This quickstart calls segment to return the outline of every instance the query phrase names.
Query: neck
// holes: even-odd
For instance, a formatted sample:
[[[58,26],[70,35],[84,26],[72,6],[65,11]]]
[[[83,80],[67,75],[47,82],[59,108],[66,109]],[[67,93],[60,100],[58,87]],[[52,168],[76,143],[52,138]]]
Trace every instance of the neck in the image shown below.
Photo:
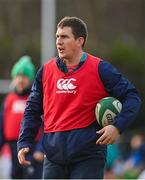
[[[73,57],[65,59],[63,59],[63,63],[64,62],[66,66],[73,66],[79,64],[83,53],[82,51],[80,52],[76,55],[75,53],[73,56]]]

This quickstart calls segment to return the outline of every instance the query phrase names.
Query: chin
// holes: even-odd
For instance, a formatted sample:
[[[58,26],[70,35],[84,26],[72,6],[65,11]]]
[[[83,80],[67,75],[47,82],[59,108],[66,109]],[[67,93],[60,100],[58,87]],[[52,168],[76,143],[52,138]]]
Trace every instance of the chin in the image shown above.
[[[66,58],[66,56],[62,54],[59,54],[60,59],[62,59]]]

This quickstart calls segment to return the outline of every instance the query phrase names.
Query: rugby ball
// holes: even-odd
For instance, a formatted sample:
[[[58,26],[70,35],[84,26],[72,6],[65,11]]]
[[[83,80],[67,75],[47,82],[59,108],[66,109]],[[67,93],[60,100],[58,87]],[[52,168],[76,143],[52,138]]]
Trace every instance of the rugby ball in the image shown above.
[[[110,124],[112,124],[115,117],[118,113],[120,113],[122,109],[122,105],[120,101],[113,97],[106,97],[102,99],[97,103],[95,110],[96,118],[98,122],[101,127],[104,127]]]

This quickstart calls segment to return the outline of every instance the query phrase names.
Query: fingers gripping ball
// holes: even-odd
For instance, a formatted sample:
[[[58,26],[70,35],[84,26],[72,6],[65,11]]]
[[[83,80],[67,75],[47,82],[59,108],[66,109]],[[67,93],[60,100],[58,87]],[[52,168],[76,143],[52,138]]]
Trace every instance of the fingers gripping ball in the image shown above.
[[[113,97],[107,97],[102,99],[97,103],[95,111],[97,122],[98,120],[99,125],[103,127],[113,123],[113,121],[116,115],[121,112],[122,108],[122,106],[121,102]]]

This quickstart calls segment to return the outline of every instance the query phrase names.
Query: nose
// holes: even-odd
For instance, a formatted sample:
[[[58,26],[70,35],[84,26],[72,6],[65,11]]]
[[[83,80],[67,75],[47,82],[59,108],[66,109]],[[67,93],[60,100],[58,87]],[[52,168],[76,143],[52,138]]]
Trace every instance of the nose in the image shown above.
[[[56,40],[56,45],[62,45],[63,43],[62,38],[58,37]]]

